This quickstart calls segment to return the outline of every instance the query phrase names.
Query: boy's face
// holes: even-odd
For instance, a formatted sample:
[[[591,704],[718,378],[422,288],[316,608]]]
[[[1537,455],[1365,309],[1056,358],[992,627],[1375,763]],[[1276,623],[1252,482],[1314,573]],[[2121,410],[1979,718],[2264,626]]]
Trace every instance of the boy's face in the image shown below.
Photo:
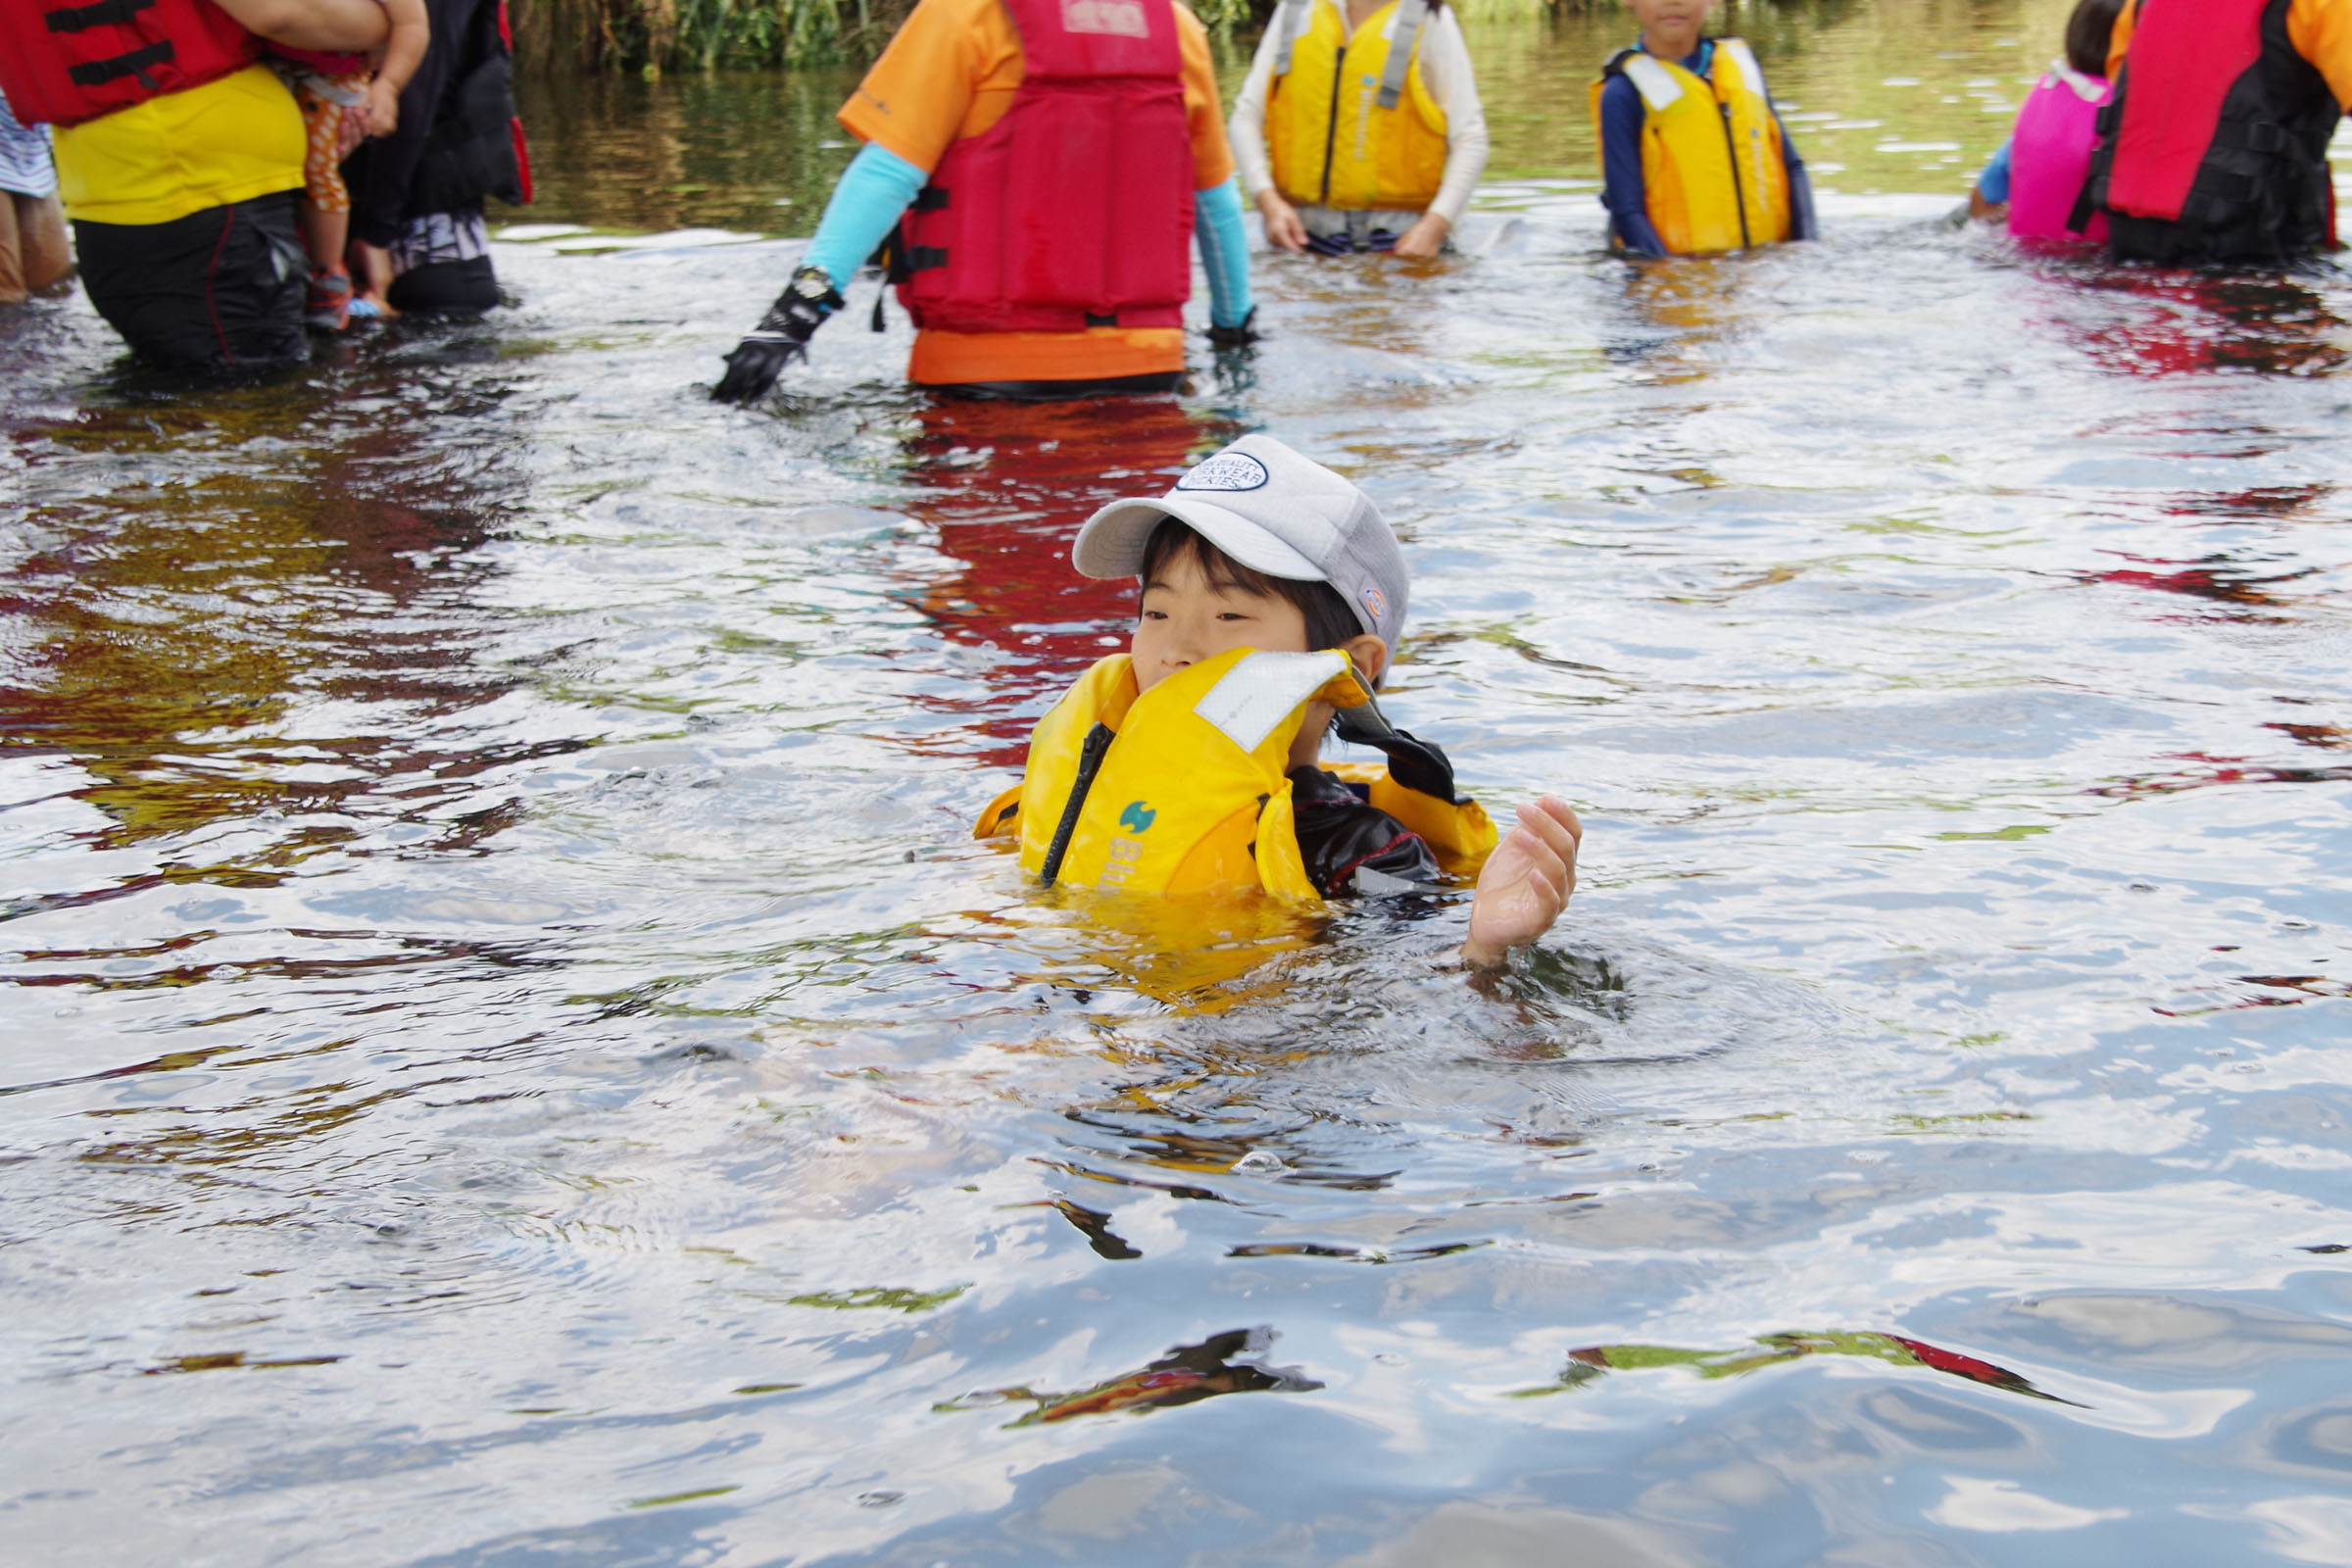
[[[1299,608],[1284,598],[1212,582],[1190,552],[1174,552],[1155,576],[1144,584],[1137,627],[1130,647],[1139,691],[1148,689],[1181,669],[1238,648],[1274,652],[1309,652],[1305,619]]]
[[[1687,35],[1694,36],[1702,28],[1713,0],[1625,0],[1644,33],[1679,37]]]

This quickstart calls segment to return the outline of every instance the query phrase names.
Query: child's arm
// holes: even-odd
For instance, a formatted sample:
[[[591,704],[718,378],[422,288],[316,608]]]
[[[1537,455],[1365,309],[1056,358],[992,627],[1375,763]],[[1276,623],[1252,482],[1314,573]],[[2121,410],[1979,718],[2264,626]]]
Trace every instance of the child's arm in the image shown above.
[[[1793,240],[1813,240],[1819,238],[1819,229],[1808,173],[1791,138],[1780,122],[1776,108],[1773,112],[1775,124],[1781,128],[1784,164],[1788,185],[1789,219],[1788,239]]]
[[[368,135],[388,136],[397,128],[399,97],[422,61],[430,40],[430,25],[423,0],[383,0],[390,30],[382,61],[369,87],[366,107]]]
[[[1985,221],[2005,221],[2011,184],[2013,141],[2005,141],[1988,163],[1969,194],[1969,218]]]
[[[1505,834],[1480,873],[1472,906],[1469,937],[1462,949],[1463,961],[1474,968],[1493,968],[1501,964],[1510,949],[1537,940],[1557,920],[1576,885],[1576,860],[1583,827],[1575,811],[1557,798],[1545,796],[1536,805],[1518,808],[1519,824]]]
[[[1603,89],[1599,125],[1604,177],[1602,203],[1611,216],[1611,235],[1625,252],[1647,258],[1663,258],[1667,253],[1648,217],[1640,142],[1647,113],[1633,80],[1619,74],[1610,77]]]

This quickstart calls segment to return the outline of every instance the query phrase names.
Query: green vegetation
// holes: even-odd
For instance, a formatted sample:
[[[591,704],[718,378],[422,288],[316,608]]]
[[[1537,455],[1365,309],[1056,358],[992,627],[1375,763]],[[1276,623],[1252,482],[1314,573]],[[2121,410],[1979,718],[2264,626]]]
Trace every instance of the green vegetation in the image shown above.
[[[871,59],[913,7],[913,0],[512,0],[518,54],[527,69],[669,71],[804,65]],[[1195,12],[1219,35],[1252,30],[1272,12],[1275,0],[1191,0]],[[1465,16],[1496,17],[1590,9],[1596,0],[1455,0]]]

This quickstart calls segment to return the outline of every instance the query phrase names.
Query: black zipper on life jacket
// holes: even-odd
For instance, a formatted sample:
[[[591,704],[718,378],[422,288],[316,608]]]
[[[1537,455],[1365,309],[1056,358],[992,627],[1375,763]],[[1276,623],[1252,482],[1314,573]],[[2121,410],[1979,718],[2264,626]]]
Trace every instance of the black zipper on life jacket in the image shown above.
[[[1116,732],[1098,720],[1083,739],[1075,780],[1047,852],[1040,875],[1040,886],[1052,886],[1056,879],[1088,795]]]
[[[1334,77],[1327,127],[1326,150],[1321,178],[1320,201],[1329,204],[1332,170],[1336,147],[1336,136],[1342,89],[1345,78],[1345,60],[1349,40],[1344,37],[1335,48]]]
[[[1743,249],[1753,248],[1745,208],[1744,189],[1740,171],[1740,157],[1733,130],[1731,106],[1719,98],[1718,103],[1727,150],[1727,159],[1731,168]],[[1709,85],[1713,91],[1712,63],[1710,59]]]

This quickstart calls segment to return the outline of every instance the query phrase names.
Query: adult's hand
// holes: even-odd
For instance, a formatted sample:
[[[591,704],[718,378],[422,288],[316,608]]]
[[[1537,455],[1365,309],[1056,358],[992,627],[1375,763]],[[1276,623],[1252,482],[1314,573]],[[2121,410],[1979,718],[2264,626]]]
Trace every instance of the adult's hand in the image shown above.
[[[788,366],[807,358],[806,342],[756,333],[746,337],[724,357],[725,372],[711,393],[713,400],[731,403],[748,403],[767,394]]]
[[[767,394],[788,365],[806,358],[808,340],[821,323],[845,302],[829,276],[821,268],[803,266],[758,325],[725,358],[726,371],[710,395],[719,402],[746,403]]]
[[[1415,260],[1432,258],[1438,255],[1450,227],[1449,221],[1438,213],[1430,212],[1423,215],[1394,245],[1393,254],[1396,257]]]
[[[1556,797],[1545,796],[1537,804],[1518,808],[1518,824],[1505,834],[1480,873],[1472,905],[1469,938],[1463,948],[1464,962],[1477,969],[1499,966],[1510,949],[1535,941],[1556,920],[1574,890],[1582,825],[1575,811]]]
[[[1271,245],[1294,252],[1303,252],[1307,247],[1306,231],[1295,209],[1275,190],[1270,187],[1257,194],[1256,203],[1260,212],[1267,240]]]
[[[385,41],[389,29],[383,6],[372,0],[214,0],[222,9],[251,31],[271,42],[297,48],[345,52],[371,50]]]

